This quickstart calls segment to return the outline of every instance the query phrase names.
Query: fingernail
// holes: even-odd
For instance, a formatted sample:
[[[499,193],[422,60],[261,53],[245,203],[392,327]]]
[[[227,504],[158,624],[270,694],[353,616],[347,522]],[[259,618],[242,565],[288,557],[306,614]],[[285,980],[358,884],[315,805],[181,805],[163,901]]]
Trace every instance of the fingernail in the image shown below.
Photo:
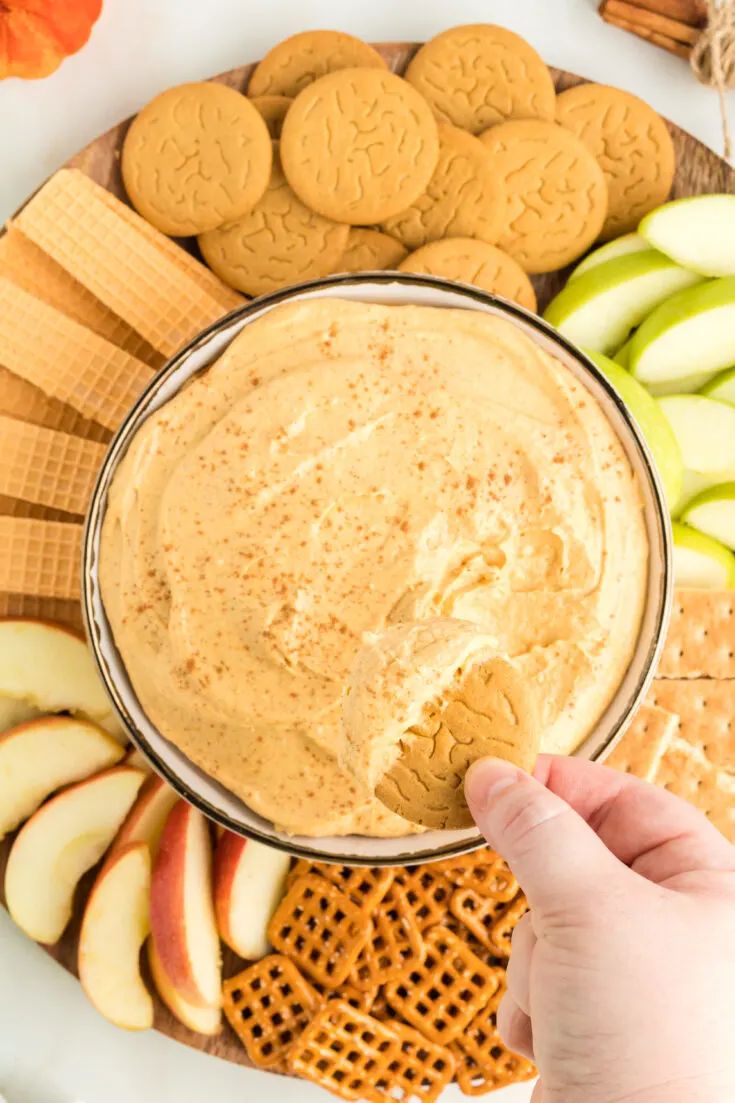
[[[468,804],[477,811],[486,810],[499,793],[516,783],[523,772],[515,766],[499,758],[485,758],[472,763],[465,776],[465,793]]]

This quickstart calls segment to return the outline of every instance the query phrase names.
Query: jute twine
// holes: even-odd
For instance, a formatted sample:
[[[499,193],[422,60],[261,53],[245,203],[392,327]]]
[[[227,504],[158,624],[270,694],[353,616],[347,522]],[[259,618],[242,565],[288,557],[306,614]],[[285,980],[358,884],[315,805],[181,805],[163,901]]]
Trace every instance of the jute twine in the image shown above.
[[[707,23],[691,53],[691,66],[698,80],[716,89],[719,97],[724,143],[724,156],[729,163],[732,159],[732,135],[729,121],[726,98],[726,90],[735,88],[735,0],[707,0],[708,12]]]

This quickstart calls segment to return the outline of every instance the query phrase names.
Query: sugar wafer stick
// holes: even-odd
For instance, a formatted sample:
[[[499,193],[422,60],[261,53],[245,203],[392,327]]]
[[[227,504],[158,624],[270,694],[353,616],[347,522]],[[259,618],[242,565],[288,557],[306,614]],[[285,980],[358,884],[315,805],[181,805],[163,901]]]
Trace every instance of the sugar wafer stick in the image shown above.
[[[735,590],[711,590],[677,589],[674,596],[671,619],[657,675],[664,678],[735,678]]]
[[[0,494],[75,514],[84,514],[96,475],[105,453],[103,445],[0,415]]]
[[[0,274],[10,279],[27,291],[127,352],[157,369],[164,363],[164,357],[149,345],[141,335],[111,311],[60,265],[15,227],[11,225],[0,238]]]
[[[16,285],[10,280],[0,277],[0,363],[51,396],[73,407],[86,417],[114,430],[153,375],[151,368]]]
[[[112,432],[95,422],[85,418],[76,410],[56,399],[50,397],[28,381],[0,366],[0,415],[5,415],[41,426],[99,442],[108,442]]]
[[[241,294],[227,285],[204,264],[184,249],[158,230],[129,206],[119,200],[111,191],[101,188],[99,199],[136,234],[155,247],[162,256],[165,263],[173,265],[185,276],[194,283],[207,295],[219,302],[225,311],[230,311],[243,304],[245,300]],[[94,187],[99,187],[91,181]]]
[[[0,494],[0,516],[28,518],[34,518],[42,520],[74,521],[81,522],[82,515],[70,513],[9,496],[4,494]]]
[[[80,589],[80,569],[82,524],[0,516],[0,592],[33,595],[37,597],[78,601]]]
[[[195,334],[222,316],[232,306],[225,306],[220,282],[200,265],[194,275],[193,266],[198,264],[180,249],[161,235],[153,241],[154,230],[129,208],[77,170],[64,169],[54,175],[21,211],[14,224],[25,234],[165,356],[171,356]]]
[[[0,617],[24,617],[61,622],[79,631],[83,631],[83,620],[80,603],[76,600],[41,597],[33,595],[0,592]]]

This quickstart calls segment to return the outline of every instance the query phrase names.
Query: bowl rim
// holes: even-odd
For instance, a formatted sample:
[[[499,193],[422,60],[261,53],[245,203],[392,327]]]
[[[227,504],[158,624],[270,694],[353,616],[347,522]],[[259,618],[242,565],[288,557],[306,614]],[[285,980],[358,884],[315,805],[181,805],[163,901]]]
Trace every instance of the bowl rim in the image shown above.
[[[559,347],[594,379],[616,411],[641,460],[653,504],[661,573],[650,639],[637,681],[590,761],[602,761],[619,740],[650,685],[663,644],[672,600],[672,543],[670,519],[662,484],[646,440],[621,397],[594,361],[542,318],[517,304],[469,284],[423,274],[378,270],[332,275],[295,284],[255,298],[229,312],[195,335],[156,372],[124,417],[109,444],[93,486],[83,528],[81,563],[83,621],[95,666],[115,710],[131,740],[178,795],[223,828],[298,858],[335,864],[374,867],[423,864],[468,853],[486,844],[481,832],[419,853],[380,855],[334,855],[320,851],[318,835],[312,845],[290,841],[284,832],[274,836],[237,820],[194,789],[161,757],[131,716],[116,680],[112,677],[98,630],[94,602],[97,593],[105,621],[104,604],[99,592],[97,544],[106,510],[107,494],[117,468],[139,427],[138,413],[148,405],[174,372],[229,327],[242,320],[243,324],[207,363],[192,371],[180,385],[206,371],[247,326],[247,319],[309,292],[368,284],[416,286],[455,294],[492,309],[533,330],[544,340]],[[644,612],[651,601],[649,576]],[[631,664],[643,641],[639,633]],[[650,557],[652,528],[646,523]],[[612,428],[625,447],[617,427]],[[411,839],[420,837],[412,835],[396,839]]]

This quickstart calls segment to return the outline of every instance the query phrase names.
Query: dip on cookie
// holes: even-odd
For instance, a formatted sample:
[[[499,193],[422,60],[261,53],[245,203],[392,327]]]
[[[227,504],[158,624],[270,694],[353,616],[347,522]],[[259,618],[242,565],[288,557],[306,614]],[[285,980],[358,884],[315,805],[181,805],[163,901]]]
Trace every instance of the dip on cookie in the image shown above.
[[[195,763],[283,830],[312,836],[331,834],[404,835],[415,828],[380,803],[365,780],[348,769],[342,716],[344,697],[365,640],[393,625],[442,618],[473,625],[533,688],[541,706],[542,750],[572,752],[591,730],[618,688],[636,646],[646,588],[648,549],[640,492],[621,444],[593,397],[564,366],[506,319],[463,310],[404,305],[388,306],[323,299],[281,305],[247,326],[218,361],[143,423],[115,475],[102,531],[99,572],[105,609],[133,688],[153,724]]]

